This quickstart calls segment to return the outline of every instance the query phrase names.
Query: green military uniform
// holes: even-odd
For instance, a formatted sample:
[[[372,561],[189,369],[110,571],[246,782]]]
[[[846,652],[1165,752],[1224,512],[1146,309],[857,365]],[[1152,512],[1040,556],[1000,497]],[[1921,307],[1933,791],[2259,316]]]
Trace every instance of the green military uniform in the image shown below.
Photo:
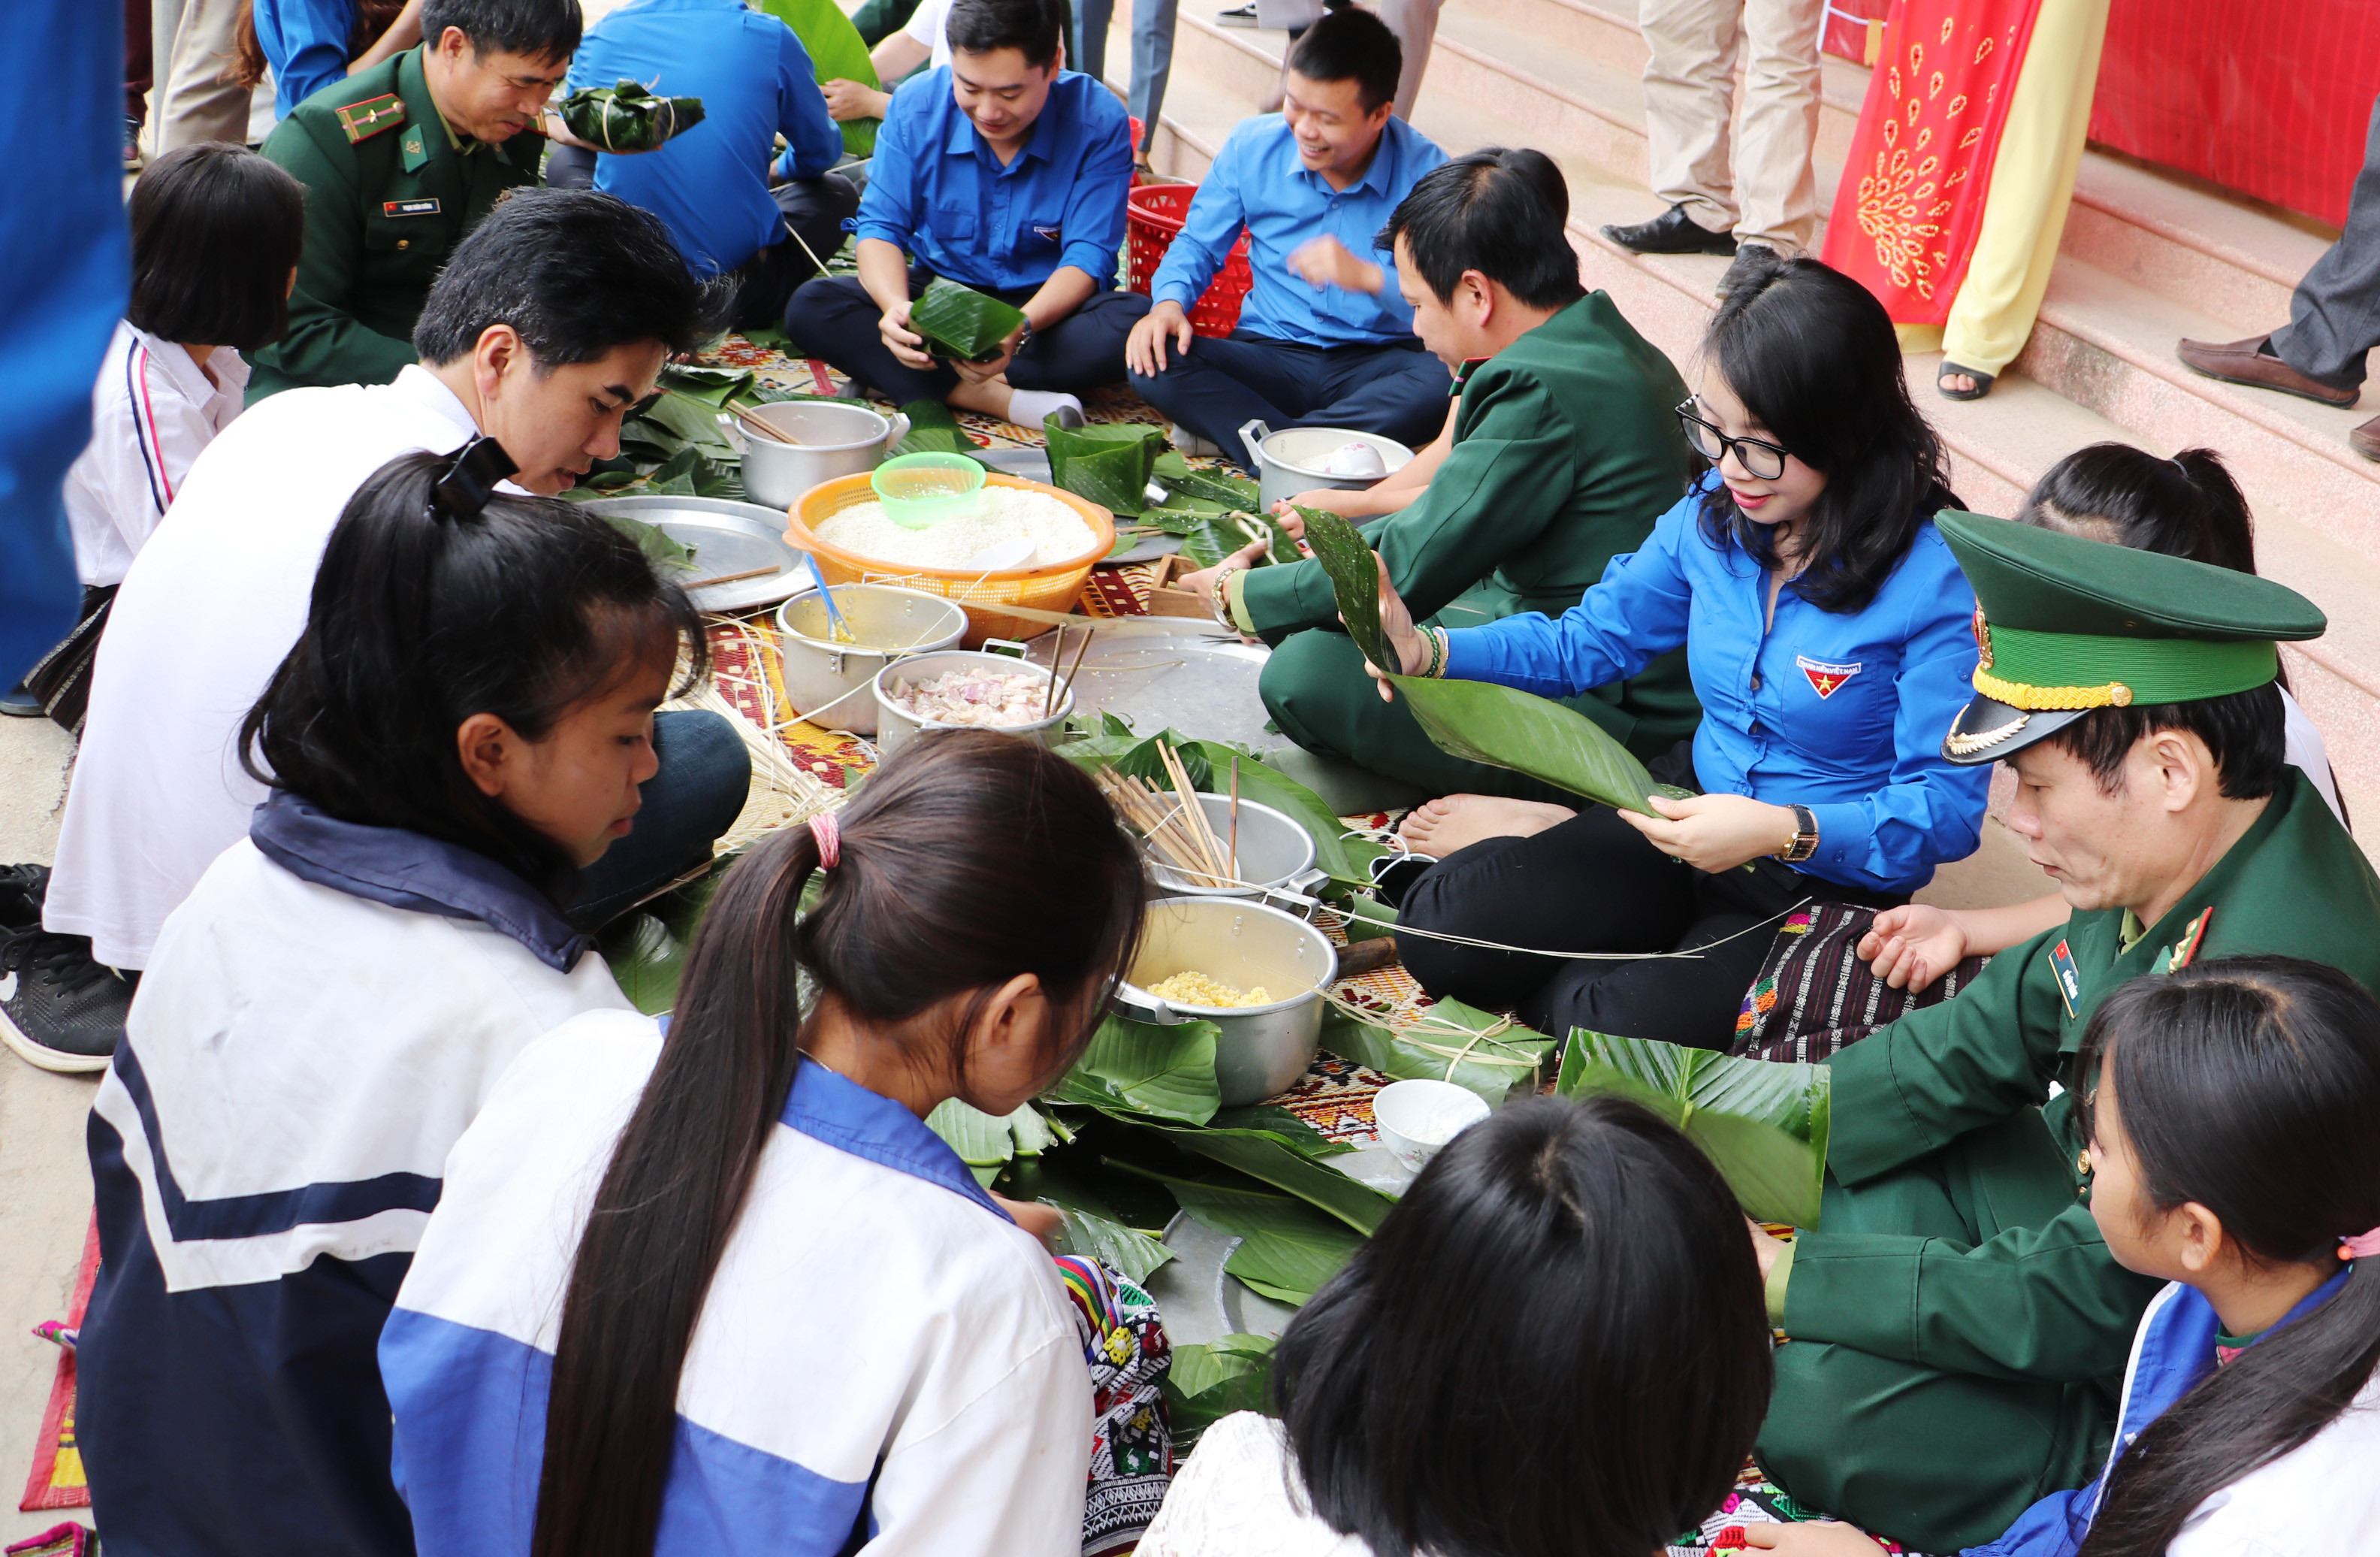
[[[2380,992],[2380,881],[2309,780],[2292,767],[2250,828],[2157,923],[2142,928],[2128,908],[2073,913],[2066,924],[1999,955],[1957,999],[1910,1015],[1841,1052],[1832,1062],[1832,1127],[1819,1229],[1803,1233],[1769,1280],[1771,1308],[1789,1335],[1756,1454],[1796,1497],[1920,1550],[1943,1552],[1992,1539],[2040,1495],[2087,1482],[2102,1461],[2135,1324],[2159,1283],[2116,1266],[2090,1217],[2082,1128],[2068,1068],[2092,1012],[2125,981],[2211,957],[2280,953],[2333,964]],[[1975,589],[1985,647],[1972,701],[1944,743],[1950,761],[1975,764],[2007,755],[2098,705],[2183,701],[2252,688],[2276,675],[2275,639],[2316,637],[2321,614],[2291,591],[2254,577],[1973,516],[1944,514],[1938,524]]]
[[[431,100],[423,72],[423,50],[416,47],[310,97],[273,130],[261,150],[304,185],[308,220],[286,333],[280,341],[249,355],[253,365],[249,402],[293,386],[387,383],[416,358],[410,336],[430,286],[457,244],[506,190],[538,181],[545,137],[528,130],[502,143],[480,143],[450,132]]]
[[[1470,371],[1461,383],[1452,449],[1423,493],[1403,510],[1362,526],[1415,619],[1464,627],[1530,611],[1559,613],[1575,605],[1614,556],[1634,550],[1684,491],[1692,461],[1672,407],[1687,396],[1674,366],[1631,326],[1605,293],[1587,294]],[[1318,562],[1305,560],[1234,574],[1228,589],[1238,625],[1276,646],[1259,682],[1265,703],[1281,730],[1300,745],[1442,793],[1467,790],[1574,803],[1574,798],[1512,772],[1447,756],[1426,736],[1404,704],[1381,701],[1339,621],[1330,582]],[[1700,716],[1682,649],[1657,658],[1640,675],[1568,700],[1644,757],[1656,757],[1693,733]]]

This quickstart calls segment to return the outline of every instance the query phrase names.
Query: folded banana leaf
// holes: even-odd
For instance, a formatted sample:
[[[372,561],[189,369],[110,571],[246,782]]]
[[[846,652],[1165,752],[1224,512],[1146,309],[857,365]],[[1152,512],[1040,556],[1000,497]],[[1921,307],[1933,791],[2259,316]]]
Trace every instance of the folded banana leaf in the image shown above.
[[[1202,1125],[1214,1117],[1221,1103],[1214,1066],[1219,1029],[1210,1022],[1196,1021],[1166,1026],[1140,1022],[1120,1015],[1110,1015],[1077,1064],[1047,1094],[1050,1101],[1079,1103],[1173,1122]]]
[[[1696,1144],[1719,1169],[1749,1217],[1815,1229],[1818,1223],[1830,1124],[1830,1072],[1825,1064],[1791,1064],[1733,1057],[1662,1042],[1609,1036],[1574,1028],[1565,1050],[1556,1090],[1566,1097],[1608,1093],[1630,1098],[1661,1114]]]
[[[650,472],[642,493],[661,495],[695,495],[741,501],[746,495],[738,466],[715,457],[699,447],[688,445]]]
[[[1145,508],[1151,470],[1165,440],[1160,429],[1142,424],[1087,424],[1072,430],[1059,425],[1053,414],[1044,424],[1052,483],[1124,517]]]
[[[941,1103],[926,1117],[925,1124],[944,1140],[984,1185],[989,1186],[1015,1156],[1038,1156],[1062,1138],[1030,1101],[1003,1118],[989,1115],[954,1098]]]
[[[1489,683],[1393,675],[1389,678],[1434,744],[1452,756],[1518,772],[1589,799],[1647,815],[1658,815],[1645,801],[1651,794],[1681,798],[1690,792],[1656,783],[1639,760],[1600,726],[1570,708],[1525,691]],[[1398,663],[1380,626],[1378,568],[1371,549],[1351,522],[1322,509],[1300,509],[1306,521],[1305,537],[1330,578],[1342,622],[1369,663],[1385,669]]]
[[[670,363],[662,369],[659,381],[661,387],[703,402],[717,409],[724,408],[730,400],[745,396],[756,386],[756,375],[749,371]]]
[[[696,549],[678,541],[658,528],[621,515],[606,514],[606,521],[636,541],[647,557],[664,577],[691,569],[696,564]]]
[[[999,299],[943,277],[937,277],[912,304],[910,322],[913,331],[928,339],[929,355],[946,356],[970,361],[989,360],[997,356],[1001,343],[1025,320],[1021,310]]]
[[[1220,469],[1201,471],[1192,468],[1181,454],[1170,451],[1160,457],[1151,476],[1172,498],[1211,503],[1226,509],[1257,512],[1261,506],[1258,482]]]
[[[1293,1307],[1303,1306],[1350,1259],[1365,1239],[1341,1222],[1290,1197],[1176,1180],[1167,1184],[1184,1210],[1217,1232],[1242,1239],[1224,1263],[1224,1270],[1266,1297]]]
[[[1430,1005],[1420,1020],[1401,1030],[1363,1020],[1334,1005],[1325,1012],[1321,1046],[1330,1052],[1401,1079],[1426,1079],[1451,1082],[1473,1091],[1496,1107],[1517,1089],[1534,1089],[1545,1061],[1556,1046],[1556,1040],[1504,1017],[1450,999]]]
[[[1230,1334],[1210,1343],[1175,1344],[1170,1367],[1160,1380],[1177,1454],[1188,1451],[1205,1429],[1222,1417],[1237,1412],[1265,1410],[1268,1401],[1273,1339],[1246,1334]]]
[[[922,400],[906,403],[899,408],[910,420],[910,430],[890,451],[894,456],[930,452],[960,454],[974,458],[978,451],[946,404],[941,402]]]
[[[565,125],[574,135],[600,150],[616,152],[648,152],[702,122],[705,113],[701,99],[694,97],[657,97],[633,79],[620,79],[613,88],[584,88],[566,98],[560,112]]]
[[[832,0],[756,0],[755,7],[783,21],[801,39],[820,86],[837,79],[848,79],[875,90],[881,84],[868,55],[868,47],[853,22]],[[879,121],[872,119],[844,121],[840,126],[846,152],[856,158],[872,156]]]
[[[674,439],[677,447],[695,446],[719,459],[735,460],[739,456],[719,420],[722,406],[674,389],[665,389],[633,420],[638,424],[636,436],[644,443],[658,444]]]

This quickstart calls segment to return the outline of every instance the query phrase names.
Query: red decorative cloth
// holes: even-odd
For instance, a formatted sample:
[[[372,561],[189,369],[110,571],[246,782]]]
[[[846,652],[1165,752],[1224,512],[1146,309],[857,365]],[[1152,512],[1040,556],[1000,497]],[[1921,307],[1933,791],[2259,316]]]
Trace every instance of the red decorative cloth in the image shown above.
[[[1837,193],[1823,255],[1827,263],[1858,279],[1883,301],[1896,323],[1943,323],[1971,260],[2002,130],[2040,0],[1895,0],[1885,26],[1882,56],[1870,80],[1847,168]]]
[[[2380,81],[2380,5],[2374,0],[2301,0],[2285,6],[2242,0],[2126,0],[2111,7],[2089,138],[2336,225],[2344,224],[2352,183],[2362,164],[2366,128]]]

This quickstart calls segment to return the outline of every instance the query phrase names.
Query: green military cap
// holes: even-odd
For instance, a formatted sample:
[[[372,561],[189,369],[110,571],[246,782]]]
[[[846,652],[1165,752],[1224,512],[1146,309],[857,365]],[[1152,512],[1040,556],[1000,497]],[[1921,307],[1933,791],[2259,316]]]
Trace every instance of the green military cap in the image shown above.
[[[1942,743],[1943,756],[1955,764],[1976,765],[2002,759],[2098,707],[2182,702],[2228,695],[2269,684],[2278,674],[2277,642],[2318,638],[2327,626],[2323,612],[2294,590],[2255,575],[1998,518],[1945,510],[1936,522],[1974,591],[1980,659],[1973,681],[1976,691]]]

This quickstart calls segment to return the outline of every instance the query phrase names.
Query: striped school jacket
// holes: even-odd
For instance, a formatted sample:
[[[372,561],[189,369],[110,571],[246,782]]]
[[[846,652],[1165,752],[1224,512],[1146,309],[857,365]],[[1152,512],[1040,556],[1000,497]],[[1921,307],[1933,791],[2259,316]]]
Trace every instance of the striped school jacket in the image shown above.
[[[528,884],[480,855],[407,833],[340,822],[278,790],[257,811],[250,835],[224,853],[165,922],[88,1125],[103,1260],[79,1342],[78,1428],[94,1501],[111,1551],[129,1557],[259,1557],[326,1552],[411,1557],[413,1535],[390,1476],[390,1424],[373,1348],[441,1189],[446,1156],[504,1069],[531,1040],[582,1013],[628,1005],[601,959]]]
[[[675,1443],[655,1549],[663,1557],[1079,1557],[1093,1392],[1073,1312],[1049,1255],[990,1199],[957,1156],[905,1108],[806,1060],[757,1162],[748,1195],[707,1296],[679,1381]],[[398,1479],[423,1557],[519,1557],[529,1551],[542,1466],[547,1403],[565,1292],[595,1188],[661,1051],[654,1022],[627,1013],[597,1012],[574,1021],[528,1050],[448,1160],[446,1188],[380,1344],[395,1432]]]

